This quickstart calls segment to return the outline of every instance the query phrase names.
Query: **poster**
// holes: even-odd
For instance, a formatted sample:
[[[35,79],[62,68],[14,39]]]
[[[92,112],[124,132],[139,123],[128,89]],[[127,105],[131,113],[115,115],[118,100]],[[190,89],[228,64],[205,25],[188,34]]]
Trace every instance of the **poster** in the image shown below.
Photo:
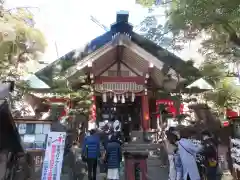
[[[43,163],[42,174],[41,180],[60,180],[62,166],[64,150],[66,135],[66,133],[64,132],[49,132],[48,135],[47,139],[45,155]]]

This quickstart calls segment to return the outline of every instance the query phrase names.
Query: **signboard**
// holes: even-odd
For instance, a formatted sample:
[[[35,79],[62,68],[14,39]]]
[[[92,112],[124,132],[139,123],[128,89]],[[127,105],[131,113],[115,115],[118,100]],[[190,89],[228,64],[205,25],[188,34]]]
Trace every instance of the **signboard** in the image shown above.
[[[44,153],[46,151],[42,150],[33,150],[35,151],[29,150],[28,152],[28,150],[26,151],[30,154],[34,161],[34,169],[35,173],[34,177],[36,177],[36,179],[40,179],[41,177],[42,167],[44,155]]]
[[[66,137],[66,133],[64,132],[49,132],[47,140],[45,155],[43,163],[42,174],[41,180],[60,180],[61,171],[62,167],[63,157],[65,142]]]

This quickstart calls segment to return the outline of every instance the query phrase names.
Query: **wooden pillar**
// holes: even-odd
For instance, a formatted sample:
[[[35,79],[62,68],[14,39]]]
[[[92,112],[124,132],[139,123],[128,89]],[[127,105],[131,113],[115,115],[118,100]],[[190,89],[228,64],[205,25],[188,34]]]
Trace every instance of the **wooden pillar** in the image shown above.
[[[90,108],[91,111],[89,119],[88,127],[89,129],[96,128],[96,98],[94,90],[95,78],[92,66],[92,62],[89,62],[88,65],[89,76],[91,83],[91,92],[92,98],[91,96],[92,104]],[[93,127],[90,127],[91,126]]]
[[[148,95],[144,94],[141,96],[142,110],[142,124],[141,124],[144,131],[148,131],[150,128],[150,123],[149,112],[149,108]]]

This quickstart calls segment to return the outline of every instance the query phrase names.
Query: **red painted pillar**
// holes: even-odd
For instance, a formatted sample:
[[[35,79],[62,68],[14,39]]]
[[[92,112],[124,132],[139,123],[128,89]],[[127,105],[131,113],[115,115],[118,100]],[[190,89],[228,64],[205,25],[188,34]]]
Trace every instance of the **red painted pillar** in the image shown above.
[[[141,99],[142,98],[141,104],[142,102],[142,127],[144,131],[148,131],[150,129],[150,125],[149,110],[149,105],[148,96],[146,95],[142,95]]]
[[[96,96],[92,96],[92,121],[96,121]]]

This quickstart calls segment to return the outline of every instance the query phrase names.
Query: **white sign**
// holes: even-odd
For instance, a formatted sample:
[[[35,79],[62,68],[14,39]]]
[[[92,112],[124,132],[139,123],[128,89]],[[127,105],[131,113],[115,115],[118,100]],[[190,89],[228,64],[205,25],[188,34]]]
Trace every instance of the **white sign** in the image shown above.
[[[28,143],[34,143],[35,141],[35,135],[25,134],[24,137],[23,142]]]
[[[45,155],[43,163],[42,174],[41,180],[60,180],[61,171],[62,167],[63,157],[65,144],[66,134],[65,132],[49,132],[47,140],[46,147]]]

